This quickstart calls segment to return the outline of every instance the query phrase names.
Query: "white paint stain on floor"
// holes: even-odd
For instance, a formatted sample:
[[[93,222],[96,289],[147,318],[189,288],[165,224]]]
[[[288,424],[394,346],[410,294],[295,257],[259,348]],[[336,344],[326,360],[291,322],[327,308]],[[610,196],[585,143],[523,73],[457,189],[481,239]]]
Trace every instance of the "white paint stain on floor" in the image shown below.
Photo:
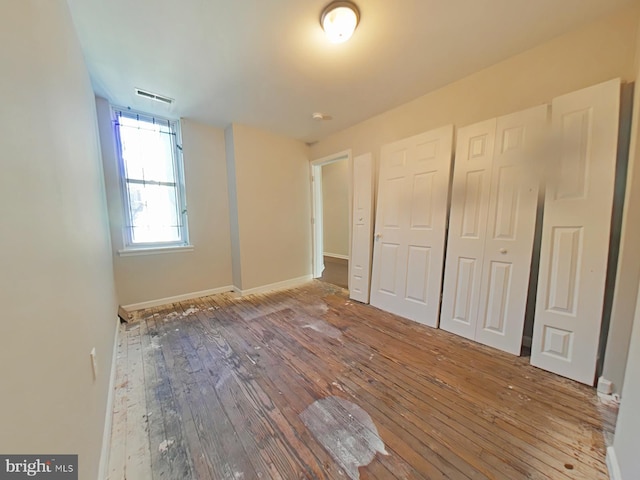
[[[380,437],[376,427],[368,413],[354,403],[335,396],[331,396],[317,401],[312,404],[300,414],[302,421],[345,472],[351,480],[358,480],[360,477],[358,468],[369,464],[378,452],[387,455],[384,443]]]
[[[275,305],[266,305],[260,308],[253,308],[253,311],[249,311],[245,310],[242,311],[242,317],[247,321],[252,321],[262,317],[276,313],[280,313],[284,310],[290,309],[295,307],[296,303],[292,301],[289,300],[280,302]],[[247,306],[248,309],[253,307]]]
[[[182,313],[182,317],[186,317],[188,316],[196,313],[200,311],[199,310],[197,307],[191,306],[190,307]]]
[[[306,329],[310,329],[334,339],[341,339],[342,335],[341,331],[324,321],[318,320],[304,325],[302,328]]]
[[[159,452],[163,453],[167,451],[172,444],[173,446],[174,440],[168,440],[166,439],[162,442],[161,442],[158,448]]]

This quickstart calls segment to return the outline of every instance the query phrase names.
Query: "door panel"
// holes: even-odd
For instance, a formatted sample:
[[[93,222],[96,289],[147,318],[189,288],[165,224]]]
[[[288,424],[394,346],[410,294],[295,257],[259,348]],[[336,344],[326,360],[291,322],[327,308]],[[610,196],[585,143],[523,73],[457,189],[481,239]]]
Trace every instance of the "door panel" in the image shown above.
[[[549,269],[549,275],[546,304],[546,310],[572,315],[576,313],[577,300],[579,285],[578,268],[582,255],[582,227],[553,227],[551,235],[551,245]]]
[[[585,189],[588,183],[589,136],[592,122],[592,108],[587,108],[563,114],[559,119],[554,118],[554,128],[560,130],[561,139],[560,170],[559,180],[554,190],[554,199],[584,199],[586,194]]]
[[[431,229],[433,213],[432,211],[433,205],[432,199],[433,195],[433,185],[437,172],[432,171],[414,176],[414,183],[412,192],[410,226],[414,229],[418,228]]]
[[[493,221],[494,225],[493,234],[493,238],[501,240],[514,240],[519,213],[519,192],[516,184],[517,178],[517,173],[513,166],[499,166],[498,170],[496,190],[497,195]]]
[[[441,315],[441,328],[471,339],[475,338],[475,325],[477,315],[486,227],[495,135],[497,122],[494,119],[459,129],[452,190],[451,208]]]
[[[480,298],[475,339],[479,342],[516,355],[520,355],[525,318],[538,200],[540,163],[544,158],[540,153],[548,118],[548,105],[543,105],[498,118],[496,130],[496,150],[494,154],[486,240],[484,250]]]
[[[438,325],[439,303],[443,263],[447,204],[450,173],[453,126],[448,126],[384,146],[381,151],[371,296],[372,305],[433,327]]]
[[[399,244],[384,242],[382,242],[380,250],[379,263],[380,280],[379,283],[379,290],[388,295],[398,296],[398,283],[399,277],[397,273],[398,267],[398,256]]]
[[[491,262],[488,281],[487,306],[483,319],[482,328],[504,336],[507,323],[507,307],[511,282],[512,264],[503,262]]]
[[[539,181],[536,166],[536,150],[547,121],[547,106],[541,106],[477,124],[459,130],[452,197],[451,215],[443,297],[442,328],[457,334],[514,354],[520,353],[527,295],[536,215]]]
[[[404,177],[393,178],[387,179],[384,186],[386,203],[385,204],[383,220],[383,228],[390,228],[399,229],[402,221],[401,218],[403,215],[402,208],[402,204]]]
[[[430,270],[430,248],[428,247],[410,245],[408,248],[407,267],[407,280],[406,299],[426,305],[427,304],[428,284],[428,274]]]
[[[544,216],[539,277],[531,360],[534,365],[590,385],[594,383],[595,371],[603,308],[616,163],[620,98],[620,80],[616,79],[554,99],[552,105],[552,129],[557,145],[558,155],[551,164],[557,166],[549,175]]]
[[[350,276],[349,288],[350,298],[365,303],[369,302],[373,223],[372,219],[373,203],[373,160],[371,154],[365,154],[353,158],[353,206],[352,229],[352,243],[350,260],[349,264]]]
[[[476,259],[460,257],[458,257],[458,264],[454,295],[455,301],[453,308],[453,319],[464,324],[471,325],[471,311],[472,295],[474,288],[474,281],[476,277],[475,271],[476,269]]]
[[[482,207],[484,190],[487,190],[487,182],[485,181],[488,176],[486,170],[474,170],[476,171],[467,172],[464,193],[465,194],[462,213],[462,225],[461,236],[464,238],[475,239],[479,239],[481,234],[480,229],[483,220],[483,211]]]

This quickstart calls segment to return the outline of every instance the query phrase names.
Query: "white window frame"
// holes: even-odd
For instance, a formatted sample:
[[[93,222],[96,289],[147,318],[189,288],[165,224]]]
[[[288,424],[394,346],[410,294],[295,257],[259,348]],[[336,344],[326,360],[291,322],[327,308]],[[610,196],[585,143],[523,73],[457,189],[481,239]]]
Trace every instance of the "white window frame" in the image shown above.
[[[162,253],[181,250],[186,251],[194,250],[189,241],[186,195],[180,124],[179,120],[167,118],[117,106],[111,105],[112,123],[116,146],[116,154],[122,204],[123,216],[122,234],[124,248],[118,252],[122,256],[139,254]],[[173,162],[175,177],[175,184],[168,184],[168,186],[175,186],[176,192],[179,226],[178,225],[180,239],[176,241],[138,242],[133,242],[132,231],[133,224],[130,213],[130,204],[124,160],[122,156],[122,149],[118,124],[118,115],[142,120],[167,122],[172,133]],[[150,183],[164,185],[165,183],[150,181]]]

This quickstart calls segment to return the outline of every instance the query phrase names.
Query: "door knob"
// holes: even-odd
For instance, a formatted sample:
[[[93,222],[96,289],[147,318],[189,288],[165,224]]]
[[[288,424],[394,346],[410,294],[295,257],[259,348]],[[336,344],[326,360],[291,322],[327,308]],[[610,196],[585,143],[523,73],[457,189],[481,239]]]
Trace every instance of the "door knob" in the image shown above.
[[[505,254],[509,252],[508,251],[506,248],[502,248],[499,250],[501,254]]]
[[[376,240],[382,238],[382,234],[380,233],[376,233],[374,236],[374,237]]]

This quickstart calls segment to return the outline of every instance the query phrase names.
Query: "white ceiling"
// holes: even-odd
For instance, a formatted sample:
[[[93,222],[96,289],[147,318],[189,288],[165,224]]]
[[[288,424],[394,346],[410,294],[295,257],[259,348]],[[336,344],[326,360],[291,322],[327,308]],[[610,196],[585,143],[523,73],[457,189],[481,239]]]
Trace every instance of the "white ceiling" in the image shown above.
[[[309,142],[314,141],[394,107],[584,24],[636,0],[355,0],[361,12],[361,22],[349,43],[328,44],[319,24],[320,13],[329,0],[68,0],[96,93],[116,104],[160,115],[191,118],[220,127],[236,122],[252,125]],[[176,99],[171,108],[133,95],[136,87]],[[333,120],[321,122],[310,118],[317,111],[331,115]]]

